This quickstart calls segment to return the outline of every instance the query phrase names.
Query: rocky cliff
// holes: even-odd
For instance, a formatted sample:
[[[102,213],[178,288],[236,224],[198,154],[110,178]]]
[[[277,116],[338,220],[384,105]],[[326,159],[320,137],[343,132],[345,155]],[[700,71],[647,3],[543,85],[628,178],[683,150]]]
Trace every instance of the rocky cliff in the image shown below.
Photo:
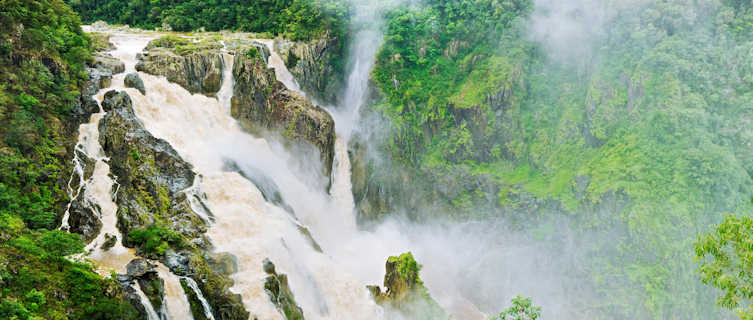
[[[229,291],[233,281],[222,271],[212,267],[207,257],[211,256],[211,247],[205,235],[207,222],[191,206],[188,199],[187,189],[193,185],[195,175],[190,164],[183,160],[166,141],[153,137],[134,114],[130,97],[125,92],[109,91],[101,105],[109,113],[99,122],[100,142],[109,160],[111,171],[117,180],[118,227],[124,235],[124,245],[138,248],[142,256],[160,260],[168,266],[172,272],[182,276],[189,276],[195,280],[211,305],[216,319],[248,319],[249,313],[244,309],[240,296]]]
[[[323,108],[314,105],[299,94],[287,89],[281,82],[277,81],[273,70],[267,68],[264,52],[255,47],[244,50],[238,51],[235,57],[233,72],[235,83],[231,107],[232,116],[239,120],[244,129],[254,133],[258,133],[265,130],[275,131],[282,134],[286,141],[295,143],[304,142],[313,145],[319,151],[323,166],[323,173],[326,177],[330,177],[334,155],[334,143],[335,139],[334,120]]]
[[[342,73],[343,47],[343,40],[332,36],[330,32],[326,32],[322,37],[306,42],[293,42],[279,39],[275,40],[274,49],[279,53],[289,70],[305,93],[321,103],[335,104],[343,90],[344,84]]]

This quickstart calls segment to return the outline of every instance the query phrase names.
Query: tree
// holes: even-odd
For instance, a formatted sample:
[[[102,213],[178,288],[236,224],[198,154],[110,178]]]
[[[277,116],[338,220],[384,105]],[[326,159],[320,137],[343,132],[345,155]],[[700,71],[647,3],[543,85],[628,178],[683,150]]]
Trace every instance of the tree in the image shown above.
[[[753,218],[747,217],[737,217],[733,215],[726,215],[721,223],[711,232],[703,236],[699,236],[698,241],[694,244],[699,266],[698,270],[703,283],[722,290],[722,294],[717,300],[717,304],[727,309],[734,310],[741,319],[753,319],[753,305],[751,304],[753,296]]]
[[[504,310],[499,314],[498,318],[491,318],[494,320],[534,320],[538,319],[541,315],[541,308],[539,307],[533,306],[531,299],[529,298],[518,295],[512,299],[512,306]]]

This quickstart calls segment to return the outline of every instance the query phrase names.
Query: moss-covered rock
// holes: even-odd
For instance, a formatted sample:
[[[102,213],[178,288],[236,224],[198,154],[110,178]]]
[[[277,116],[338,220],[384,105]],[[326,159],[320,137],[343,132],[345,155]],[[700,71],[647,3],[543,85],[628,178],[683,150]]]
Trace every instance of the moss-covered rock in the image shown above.
[[[296,303],[293,294],[288,285],[287,276],[284,274],[278,274],[273,263],[269,259],[265,259],[263,263],[263,269],[268,275],[265,281],[264,287],[272,302],[283,315],[289,320],[304,320],[303,311]]]
[[[419,276],[419,272],[421,267],[415,260],[410,252],[395,256],[389,257],[386,263],[386,274],[384,280],[384,285],[386,291],[382,292],[380,286],[367,286],[378,304],[391,308],[403,314],[406,318],[413,319],[449,319],[449,315],[433,300],[424,286]]]

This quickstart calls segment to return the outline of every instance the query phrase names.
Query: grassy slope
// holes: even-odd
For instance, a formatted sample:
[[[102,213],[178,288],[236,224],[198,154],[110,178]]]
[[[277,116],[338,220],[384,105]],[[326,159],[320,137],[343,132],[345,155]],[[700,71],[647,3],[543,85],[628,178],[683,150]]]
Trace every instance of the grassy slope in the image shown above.
[[[75,139],[75,128],[70,128],[69,115],[78,98],[78,90],[86,77],[83,66],[89,58],[89,39],[82,33],[77,15],[60,0],[39,0],[31,1],[1,0],[0,5],[0,113],[0,122],[3,128],[0,133],[0,319],[89,319],[136,318],[136,313],[132,306],[122,300],[115,280],[101,278],[94,273],[89,265],[70,262],[62,256],[80,251],[83,247],[79,236],[53,230],[59,222],[59,217],[69,199],[64,190],[65,182],[70,174],[70,152]]]
[[[623,230],[613,235],[617,243],[584,243],[593,260],[581,276],[603,290],[601,301],[590,301],[602,315],[647,318],[700,318],[706,316],[712,302],[695,278],[691,247],[696,235],[729,211],[749,212],[753,159],[748,152],[752,137],[747,133],[753,105],[749,57],[750,36],[749,9],[736,7],[732,2],[710,2],[697,9],[680,0],[623,10],[603,27],[605,36],[588,57],[565,62],[550,60],[544,50],[527,40],[524,16],[530,11],[527,1],[437,0],[422,8],[397,11],[390,14],[387,35],[374,75],[386,98],[377,107],[393,121],[393,154],[432,182],[470,170],[477,179],[494,181],[498,208],[517,208],[521,192],[557,201],[534,213],[541,214],[562,209],[574,213],[575,228],[584,234]],[[480,216],[471,208],[486,201],[488,193],[454,180],[446,197],[464,216]],[[608,202],[605,195],[617,193],[630,199],[624,210],[603,212],[594,209]],[[495,94],[504,88],[513,92],[502,108],[494,109],[485,101],[487,94]],[[456,110],[479,110],[475,125]],[[460,47],[456,56],[445,54],[445,48]],[[576,181],[584,176],[589,183],[579,186]]]

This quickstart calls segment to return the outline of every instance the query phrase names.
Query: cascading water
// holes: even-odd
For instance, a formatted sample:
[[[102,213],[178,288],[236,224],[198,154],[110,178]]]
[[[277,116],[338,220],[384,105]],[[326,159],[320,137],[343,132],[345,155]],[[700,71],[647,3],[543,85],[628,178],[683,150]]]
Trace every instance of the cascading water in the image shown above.
[[[99,133],[98,124],[105,114],[100,108],[100,112],[92,115],[89,122],[81,125],[79,129],[79,135],[76,151],[94,160],[94,166],[91,178],[84,180],[83,163],[77,154],[74,160],[74,172],[71,177],[71,181],[77,176],[80,180],[78,187],[74,190],[69,186],[69,193],[72,199],[79,197],[84,197],[83,204],[88,206],[99,215],[102,224],[102,228],[96,238],[89,243],[85,249],[86,258],[96,263],[98,273],[107,277],[111,271],[124,274],[126,265],[135,258],[135,250],[124,247],[121,242],[122,236],[117,227],[117,205],[114,201],[118,188],[117,184],[110,176],[110,169],[99,141]],[[177,277],[164,266],[159,263],[157,270],[160,278],[165,279],[165,297],[161,314],[168,319],[192,319],[190,307]],[[139,47],[137,51],[132,51],[135,45],[145,44],[148,40],[135,40],[127,38],[130,43],[120,46],[110,54],[125,61],[127,72],[135,71],[135,62],[121,58],[133,56],[144,47]],[[140,298],[150,320],[157,320],[161,318],[137,284],[131,286]],[[125,73],[113,76],[112,83],[113,88],[124,88],[123,80]],[[108,249],[103,248],[103,244],[107,241],[108,237],[115,237],[114,245]],[[105,92],[112,89],[108,88],[100,91],[94,97],[97,102],[101,102]],[[61,228],[68,228],[68,211],[66,211]]]
[[[204,315],[207,319],[211,320],[215,320],[212,311],[211,307],[208,302],[203,295],[197,284],[192,278],[188,277],[182,277],[180,281],[185,281],[186,285],[196,294],[197,298],[202,305],[204,311]]]

